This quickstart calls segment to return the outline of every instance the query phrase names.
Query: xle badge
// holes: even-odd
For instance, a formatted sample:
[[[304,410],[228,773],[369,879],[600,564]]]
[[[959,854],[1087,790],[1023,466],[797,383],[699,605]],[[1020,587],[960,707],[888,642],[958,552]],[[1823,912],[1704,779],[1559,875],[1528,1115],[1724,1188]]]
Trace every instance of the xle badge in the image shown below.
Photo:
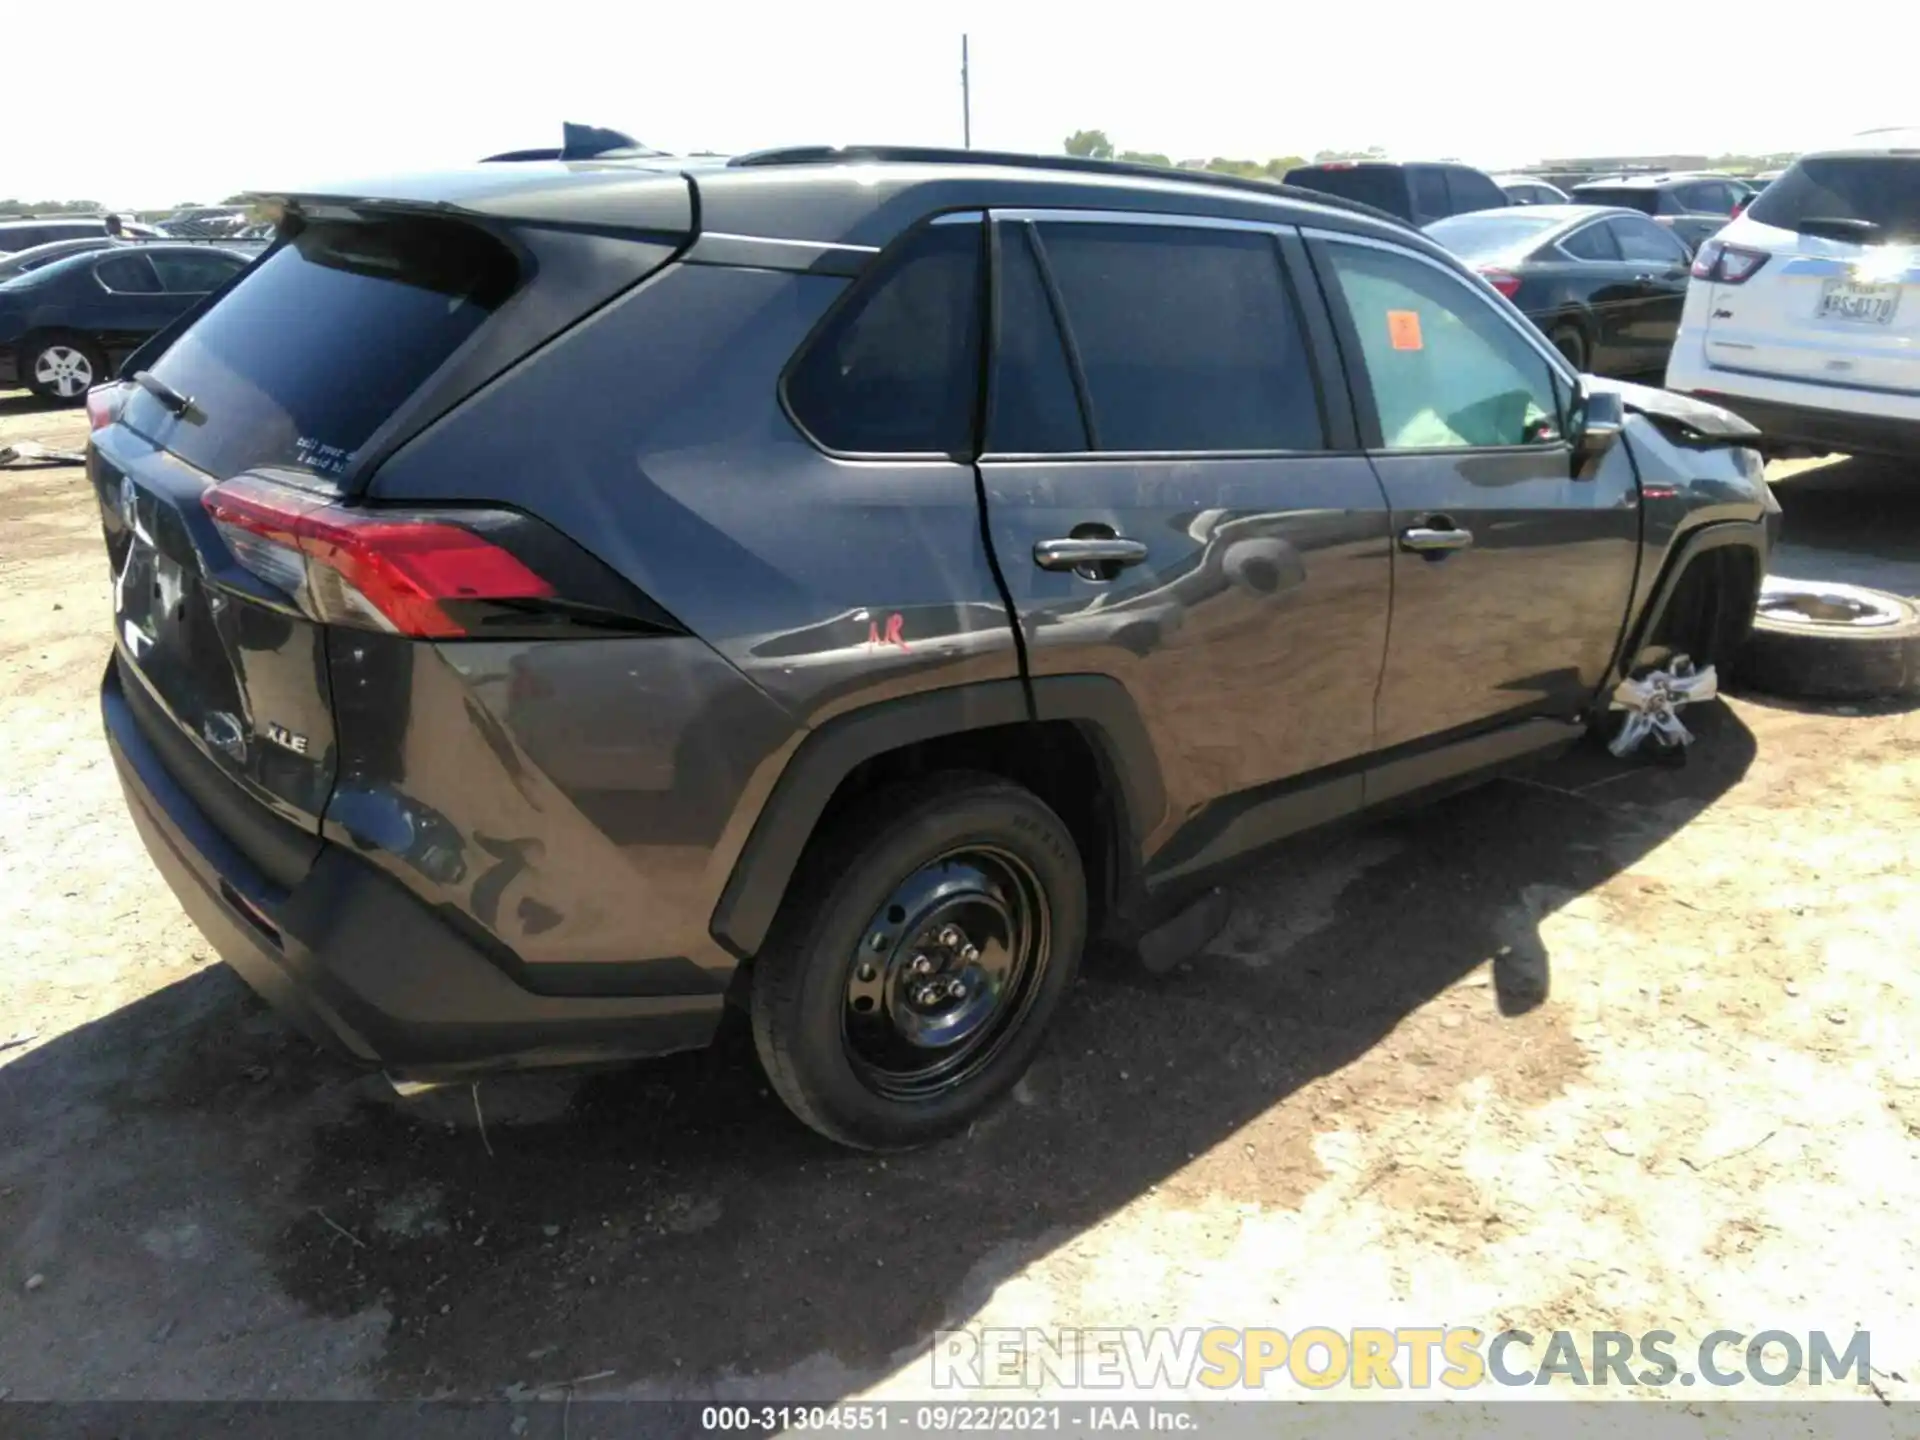
[[[269,722],[265,732],[266,738],[273,743],[301,755],[307,754],[309,742],[307,736],[290,731],[279,723]]]

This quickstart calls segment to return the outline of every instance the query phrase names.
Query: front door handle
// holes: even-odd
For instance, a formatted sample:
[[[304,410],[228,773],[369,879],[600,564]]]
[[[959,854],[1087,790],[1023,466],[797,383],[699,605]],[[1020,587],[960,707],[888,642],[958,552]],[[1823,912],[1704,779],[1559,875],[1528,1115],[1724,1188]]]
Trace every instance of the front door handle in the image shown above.
[[[1086,571],[1095,567],[1125,567],[1143,562],[1149,553],[1145,542],[1119,537],[1094,538],[1062,538],[1037,541],[1033,548],[1034,561],[1040,568],[1051,571]]]
[[[1419,553],[1446,553],[1465,549],[1473,544],[1473,534],[1466,529],[1414,527],[1401,532],[1398,542],[1403,550]]]

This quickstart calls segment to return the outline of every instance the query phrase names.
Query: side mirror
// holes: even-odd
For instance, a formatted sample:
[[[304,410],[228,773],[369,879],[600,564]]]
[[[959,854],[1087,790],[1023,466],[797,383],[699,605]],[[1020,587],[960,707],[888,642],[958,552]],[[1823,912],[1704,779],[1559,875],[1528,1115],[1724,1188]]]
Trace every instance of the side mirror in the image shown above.
[[[1592,390],[1582,376],[1575,399],[1570,434],[1573,443],[1575,476],[1584,476],[1610,449],[1619,437],[1625,422],[1625,409],[1620,395],[1613,390]]]

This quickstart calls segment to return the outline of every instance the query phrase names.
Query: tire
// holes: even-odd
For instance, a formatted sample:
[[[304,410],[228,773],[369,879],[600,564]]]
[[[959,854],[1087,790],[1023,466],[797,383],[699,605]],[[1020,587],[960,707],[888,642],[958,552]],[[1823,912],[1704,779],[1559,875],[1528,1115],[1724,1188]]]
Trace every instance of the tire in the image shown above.
[[[1044,1031],[1074,979],[1087,930],[1086,886],[1079,852],[1064,822],[1031,792],[988,774],[950,773],[889,787],[852,806],[810,844],[767,945],[752,964],[750,1009],[756,1048],[773,1089],[802,1122],[843,1145],[874,1150],[907,1149],[967,1124],[1019,1080],[1043,1041]],[[923,997],[954,980],[963,988],[928,1005]]]
[[[1549,340],[1576,371],[1586,373],[1589,362],[1589,347],[1584,334],[1578,326],[1571,322],[1560,322],[1549,333]]]
[[[1854,585],[1770,578],[1762,586],[1758,612],[1735,667],[1739,679],[1756,689],[1789,697],[1841,700],[1886,698],[1920,693],[1920,606],[1903,597]]]
[[[97,346],[80,336],[51,332],[18,346],[19,376],[32,392],[42,398],[66,404],[83,404],[88,388],[109,378],[105,358]]]

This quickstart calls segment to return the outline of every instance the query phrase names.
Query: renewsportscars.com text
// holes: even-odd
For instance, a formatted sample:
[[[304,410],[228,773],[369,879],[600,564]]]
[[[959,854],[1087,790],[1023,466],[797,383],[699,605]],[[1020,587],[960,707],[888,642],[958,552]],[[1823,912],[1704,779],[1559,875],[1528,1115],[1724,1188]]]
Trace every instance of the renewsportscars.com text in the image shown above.
[[[1823,1332],[1717,1330],[1689,1343],[1667,1330],[1532,1333],[1513,1329],[1490,1333],[1468,1327],[1311,1327],[1290,1333],[1272,1328],[1112,1329],[989,1328],[937,1332],[931,1358],[933,1386],[942,1390],[1054,1387],[1061,1390],[1220,1391],[1292,1385],[1309,1389],[1470,1390],[1490,1384],[1501,1386],[1779,1387],[1801,1380],[1814,1385],[1843,1381],[1864,1386],[1870,1374],[1870,1335],[1862,1330],[1834,1338]]]

